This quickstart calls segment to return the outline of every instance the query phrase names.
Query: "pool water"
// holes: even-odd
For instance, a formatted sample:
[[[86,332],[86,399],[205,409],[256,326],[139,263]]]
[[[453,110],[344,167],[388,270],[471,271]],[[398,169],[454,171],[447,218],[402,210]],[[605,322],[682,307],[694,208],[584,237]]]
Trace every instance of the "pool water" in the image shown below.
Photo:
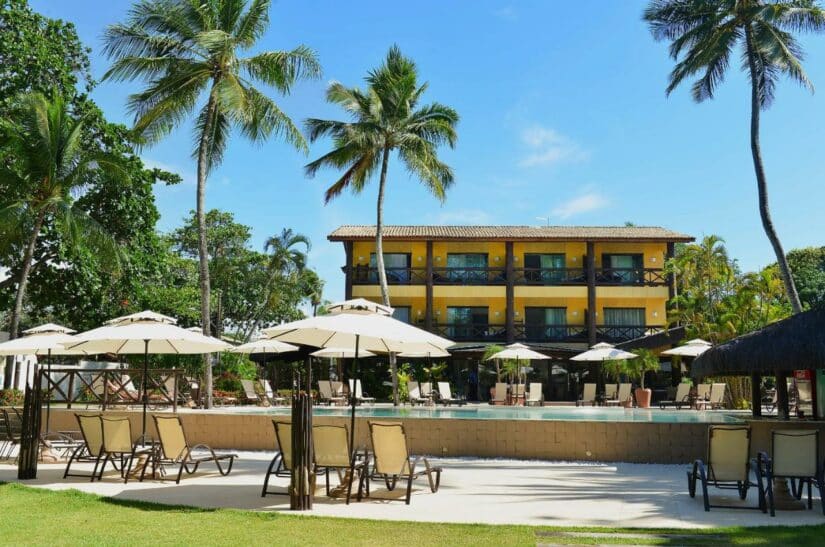
[[[358,417],[381,418],[411,418],[434,419],[442,418],[457,419],[508,420],[602,421],[615,422],[682,423],[743,423],[740,419],[734,415],[718,412],[688,410],[632,409],[596,407],[509,407],[487,406],[455,407],[379,407],[359,406],[356,412]],[[262,413],[274,415],[288,415],[292,411],[287,407],[277,408],[248,407],[232,410],[242,413]],[[348,416],[350,411],[349,407],[314,407],[313,416]]]

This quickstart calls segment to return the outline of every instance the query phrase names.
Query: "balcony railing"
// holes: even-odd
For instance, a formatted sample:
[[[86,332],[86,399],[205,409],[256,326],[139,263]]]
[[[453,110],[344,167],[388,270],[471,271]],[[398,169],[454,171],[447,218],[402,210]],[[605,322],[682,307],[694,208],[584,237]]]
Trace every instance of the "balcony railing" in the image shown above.
[[[545,342],[579,342],[587,340],[587,327],[583,325],[534,324],[515,324],[515,340],[540,343]]]
[[[659,333],[665,330],[666,326],[655,326],[651,325],[637,326],[624,326],[596,325],[596,332],[598,340],[612,343],[625,341]]]
[[[433,269],[433,285],[504,285],[508,282],[506,269],[502,267],[488,267],[470,268],[442,267]],[[520,268],[513,271],[513,283],[517,285],[538,286],[587,285],[586,268]],[[664,270],[645,268],[598,268],[595,276],[596,286],[653,286],[666,285],[668,280]],[[385,269],[389,285],[426,285],[427,270],[423,268],[401,268],[391,267]],[[377,268],[358,265],[350,268],[353,285],[375,285],[379,284]]]
[[[472,341],[481,342],[485,341],[494,342],[501,342],[506,341],[506,326],[503,324],[434,324],[432,327],[432,332],[438,335],[457,342],[464,341]]]
[[[517,323],[514,326],[514,338],[518,341],[536,343],[587,342],[588,336],[588,329],[586,325],[530,324]],[[473,341],[478,342],[504,342],[507,338],[506,324],[480,324],[468,325],[446,324],[433,324],[430,332],[457,342]],[[596,340],[617,343],[663,332],[666,327],[653,325],[637,326],[620,326],[598,325],[596,329]]]

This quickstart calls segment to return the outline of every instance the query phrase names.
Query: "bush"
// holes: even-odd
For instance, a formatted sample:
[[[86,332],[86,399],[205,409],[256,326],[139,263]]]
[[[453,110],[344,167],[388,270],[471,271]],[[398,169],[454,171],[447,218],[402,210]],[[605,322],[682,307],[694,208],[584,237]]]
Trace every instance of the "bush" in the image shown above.
[[[214,389],[229,392],[233,392],[237,393],[243,391],[243,387],[238,376],[231,372],[226,371],[220,374],[214,381]]]
[[[19,406],[23,405],[24,401],[24,394],[21,390],[15,389],[5,389],[0,391],[0,406]]]

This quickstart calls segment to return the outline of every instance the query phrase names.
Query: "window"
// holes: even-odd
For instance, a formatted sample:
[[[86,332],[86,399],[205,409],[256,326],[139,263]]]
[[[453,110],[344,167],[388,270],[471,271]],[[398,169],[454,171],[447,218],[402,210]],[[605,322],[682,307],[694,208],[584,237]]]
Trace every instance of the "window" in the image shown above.
[[[488,255],[483,253],[448,253],[447,258],[447,277],[450,281],[458,283],[485,284],[487,279]]]
[[[527,307],[525,310],[525,326],[527,339],[531,341],[539,341],[562,340],[567,338],[567,310],[563,307]]]
[[[603,272],[601,281],[625,284],[629,284],[640,283],[643,279],[643,254],[603,254],[602,261],[602,268]]]
[[[411,316],[411,306],[399,306],[394,308],[392,317],[398,320],[409,324]]]
[[[448,337],[459,340],[483,339],[486,335],[488,324],[488,307],[447,307],[447,321],[448,325],[447,330]]]
[[[609,338],[614,339],[631,339],[643,337],[645,334],[645,308],[603,308],[605,328],[603,334]]]
[[[530,283],[545,284],[564,280],[566,272],[566,262],[564,254],[524,254],[525,279]]]
[[[384,253],[384,263],[388,284],[404,284],[410,282],[410,275],[411,255],[407,253]],[[377,263],[375,253],[371,253],[370,258],[370,281],[374,283],[378,283]]]

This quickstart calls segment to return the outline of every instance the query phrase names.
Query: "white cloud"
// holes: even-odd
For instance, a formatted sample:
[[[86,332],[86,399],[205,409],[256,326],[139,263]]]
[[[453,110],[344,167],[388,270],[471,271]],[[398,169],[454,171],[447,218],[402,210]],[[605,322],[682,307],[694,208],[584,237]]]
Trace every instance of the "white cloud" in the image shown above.
[[[450,211],[444,211],[436,215],[431,215],[431,222],[438,225],[483,225],[491,223],[491,217],[486,211],[478,209],[458,209]]]
[[[519,163],[520,167],[531,167],[556,164],[566,162],[575,162],[585,160],[590,155],[582,147],[568,137],[550,128],[534,125],[522,131],[521,139],[529,151]]]
[[[551,216],[564,220],[580,214],[593,211],[604,208],[609,205],[609,200],[598,192],[592,191],[571,199],[560,204],[551,211]]]

